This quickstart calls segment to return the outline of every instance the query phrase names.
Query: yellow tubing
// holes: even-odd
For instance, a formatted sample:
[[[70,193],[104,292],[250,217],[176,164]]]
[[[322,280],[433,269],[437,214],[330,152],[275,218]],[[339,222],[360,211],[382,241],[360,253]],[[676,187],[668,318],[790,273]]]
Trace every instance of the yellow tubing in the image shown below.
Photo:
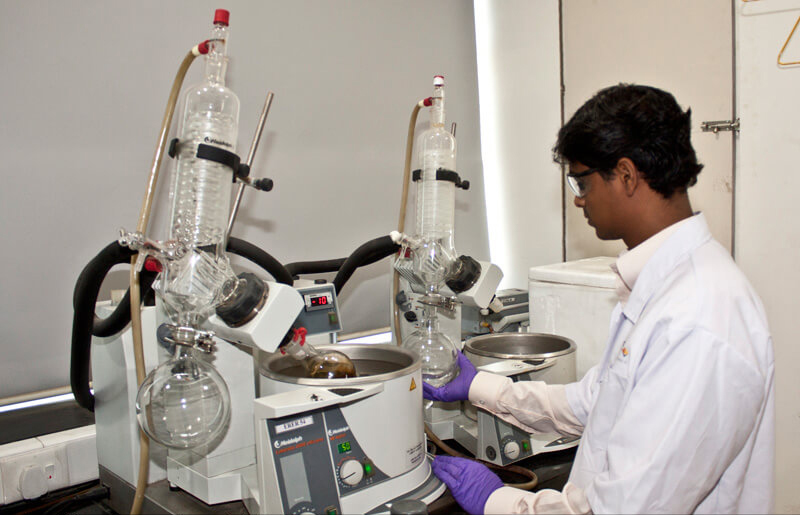
[[[398,224],[398,232],[403,233],[404,231],[410,178],[411,172],[411,163],[413,144],[416,122],[419,111],[424,105],[425,100],[423,99],[414,106],[410,119],[408,130],[406,148],[402,191]],[[399,273],[395,270],[393,271],[392,292],[392,302],[395,333],[396,342],[399,347],[401,344],[401,339],[399,307],[397,304],[396,299],[399,287]]]
[[[167,138],[180,91],[185,76],[192,62],[199,53],[197,45],[185,56],[174,79],[161,127],[144,198],[141,209],[136,231],[145,235],[149,219],[154,195],[158,179],[158,173],[167,143]],[[133,256],[131,264],[130,277],[131,324],[133,340],[137,385],[141,385],[146,375],[142,337],[141,314],[141,297],[139,272],[136,265],[137,256]],[[149,471],[149,440],[140,427],[140,445],[139,468],[135,493],[133,503],[130,511],[131,515],[138,515],[141,511],[145,496]]]

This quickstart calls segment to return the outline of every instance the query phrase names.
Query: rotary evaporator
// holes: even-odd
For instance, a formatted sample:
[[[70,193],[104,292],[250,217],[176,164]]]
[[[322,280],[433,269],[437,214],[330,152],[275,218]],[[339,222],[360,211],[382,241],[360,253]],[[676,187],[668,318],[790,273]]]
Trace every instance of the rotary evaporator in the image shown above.
[[[503,274],[496,265],[456,253],[454,243],[455,201],[456,189],[469,189],[469,182],[462,179],[456,171],[456,140],[453,132],[445,129],[445,99],[444,76],[434,76],[433,95],[418,104],[430,106],[430,126],[418,137],[417,146],[419,168],[409,175],[416,186],[416,224],[414,235],[404,234],[406,192],[401,200],[401,212],[398,230],[390,236],[402,247],[394,263],[396,273],[393,285],[393,302],[395,314],[393,318],[393,333],[402,346],[420,355],[423,363],[423,380],[433,386],[442,386],[458,375],[457,352],[461,347],[460,308],[462,304],[483,309],[501,306],[495,300],[495,292]],[[406,177],[403,184],[408,185],[410,147],[407,151]],[[412,128],[416,117],[416,109],[412,117]]]
[[[401,208],[400,228],[391,236],[402,246],[394,265],[397,274],[393,291],[396,313],[393,320],[395,335],[404,347],[421,356],[423,380],[433,386],[442,386],[458,375],[457,351],[462,349],[466,357],[480,370],[511,377],[513,381],[537,380],[552,383],[567,383],[575,380],[575,344],[567,339],[552,335],[526,333],[529,317],[528,292],[517,289],[496,291],[503,274],[496,265],[456,253],[454,242],[455,195],[458,189],[468,189],[469,184],[456,173],[456,142],[453,130],[445,130],[445,98],[444,77],[435,76],[433,96],[419,105],[430,105],[430,126],[417,139],[418,169],[408,175],[417,186],[415,232],[411,235],[403,233],[404,212]],[[552,434],[531,434],[467,402],[460,403],[426,402],[425,421],[430,430],[429,437],[441,440],[454,440],[478,459],[500,466],[506,466],[537,454],[574,447],[579,439]]]
[[[229,30],[229,12],[216,11],[211,38],[192,48],[181,64],[170,94],[136,230],[122,233],[87,265],[76,283],[71,372],[72,389],[79,404],[95,412],[101,481],[111,487],[112,506],[120,512],[180,512],[188,510],[174,490],[182,490],[208,506],[240,500],[251,513],[384,513],[399,500],[434,501],[445,487],[432,473],[425,451],[421,386],[425,365],[419,354],[391,345],[313,347],[304,340],[310,335],[335,335],[341,328],[336,294],[357,268],[396,253],[399,246],[387,235],[365,243],[345,259],[282,265],[265,251],[230,235],[245,186],[270,192],[272,180],[250,178],[250,168],[273,96],[269,93],[247,159],[237,156],[239,100],[225,84]],[[161,161],[168,154],[174,161],[170,190],[169,236],[162,240],[148,238],[147,229]],[[115,264],[130,262],[130,289],[119,306],[97,305],[97,318],[94,308],[102,279]],[[167,139],[183,78],[194,58],[205,54],[204,81],[186,90],[178,138]],[[240,255],[266,270],[273,280],[266,280],[254,273],[234,273],[227,253]],[[323,271],[336,271],[333,283],[294,287],[295,276]],[[382,420],[399,420],[387,432]]]

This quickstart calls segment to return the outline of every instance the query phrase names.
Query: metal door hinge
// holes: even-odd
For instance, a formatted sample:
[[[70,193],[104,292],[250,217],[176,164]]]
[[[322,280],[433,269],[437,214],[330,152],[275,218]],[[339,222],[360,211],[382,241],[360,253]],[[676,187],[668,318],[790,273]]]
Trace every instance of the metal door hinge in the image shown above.
[[[731,131],[740,132],[740,119],[736,118],[735,120],[707,121],[701,123],[701,130],[704,132],[711,132],[715,134],[721,131]]]

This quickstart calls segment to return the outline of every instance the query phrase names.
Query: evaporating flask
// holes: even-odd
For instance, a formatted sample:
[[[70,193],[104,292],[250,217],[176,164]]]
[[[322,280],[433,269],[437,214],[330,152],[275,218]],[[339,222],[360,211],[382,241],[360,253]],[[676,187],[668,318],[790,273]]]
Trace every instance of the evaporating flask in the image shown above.
[[[151,439],[168,447],[184,449],[212,443],[227,427],[230,417],[230,396],[226,383],[214,367],[209,364],[192,348],[178,344],[173,358],[163,363],[148,374],[139,389],[135,406],[139,425]]]
[[[403,340],[403,347],[418,354],[422,363],[422,379],[431,386],[440,387],[449,382],[457,376],[460,370],[457,363],[457,349],[452,339],[440,330],[438,316],[436,308],[432,306],[425,306],[423,313],[423,320],[419,327]]]

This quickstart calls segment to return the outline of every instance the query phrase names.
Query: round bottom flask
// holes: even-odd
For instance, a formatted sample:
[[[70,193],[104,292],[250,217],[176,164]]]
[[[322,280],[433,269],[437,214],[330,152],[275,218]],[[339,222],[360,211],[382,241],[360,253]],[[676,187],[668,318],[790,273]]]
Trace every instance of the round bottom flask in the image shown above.
[[[301,362],[309,378],[318,378],[327,379],[357,377],[355,366],[348,356],[339,351],[329,350],[318,350],[305,341],[305,332],[298,332],[293,339],[281,348],[281,352],[288,355],[294,359]]]
[[[214,367],[195,356],[192,348],[178,345],[176,349],[176,356],[149,373],[139,389],[136,400],[137,419],[141,428],[151,439],[168,447],[184,449],[212,443],[227,427],[230,416],[230,396],[226,383]]]
[[[335,351],[326,351],[307,357],[304,361],[308,377],[329,379],[340,378],[357,377],[355,366],[349,358],[341,352]]]
[[[438,329],[438,319],[434,308],[426,308],[424,312],[424,320],[421,326],[404,340],[403,347],[415,352],[420,356],[422,363],[422,379],[431,386],[440,387],[449,382],[457,376],[459,372],[457,361],[457,348],[451,339]]]

